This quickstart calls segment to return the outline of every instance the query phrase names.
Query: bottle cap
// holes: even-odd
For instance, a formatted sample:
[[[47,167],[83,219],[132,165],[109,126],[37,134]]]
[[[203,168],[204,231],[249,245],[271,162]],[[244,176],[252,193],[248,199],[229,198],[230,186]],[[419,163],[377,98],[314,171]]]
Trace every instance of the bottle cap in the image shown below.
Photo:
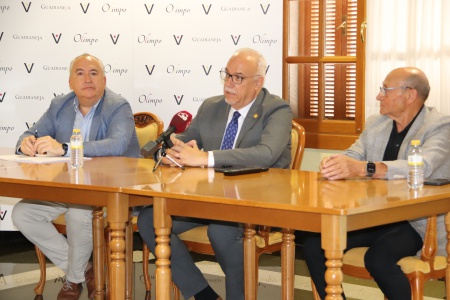
[[[421,141],[419,140],[412,140],[411,143],[412,146],[416,146],[421,145]]]
[[[73,129],[74,134],[75,133],[79,133],[80,131],[80,129]]]

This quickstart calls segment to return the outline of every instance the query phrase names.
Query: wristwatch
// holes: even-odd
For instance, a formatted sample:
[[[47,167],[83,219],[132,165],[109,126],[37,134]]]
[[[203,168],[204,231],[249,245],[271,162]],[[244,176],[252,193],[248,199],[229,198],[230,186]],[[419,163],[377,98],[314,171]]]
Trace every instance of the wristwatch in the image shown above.
[[[368,161],[366,167],[366,177],[371,177],[375,174],[376,170],[376,166],[374,162]]]
[[[65,156],[67,153],[68,149],[68,145],[66,143],[62,143],[62,149],[64,150],[64,154],[61,156]]]

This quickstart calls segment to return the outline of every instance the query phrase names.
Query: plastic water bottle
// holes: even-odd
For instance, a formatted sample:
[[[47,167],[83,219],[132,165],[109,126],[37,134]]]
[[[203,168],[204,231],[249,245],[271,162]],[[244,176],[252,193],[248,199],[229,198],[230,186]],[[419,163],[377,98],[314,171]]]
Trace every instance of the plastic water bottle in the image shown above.
[[[424,177],[423,155],[420,140],[411,140],[411,147],[408,152],[408,184],[409,188],[413,189],[417,189],[423,187]]]
[[[73,131],[72,135],[70,139],[71,161],[70,159],[71,167],[74,169],[81,168],[83,165],[83,158],[84,152],[83,143],[83,139],[81,134],[80,129],[73,129]]]

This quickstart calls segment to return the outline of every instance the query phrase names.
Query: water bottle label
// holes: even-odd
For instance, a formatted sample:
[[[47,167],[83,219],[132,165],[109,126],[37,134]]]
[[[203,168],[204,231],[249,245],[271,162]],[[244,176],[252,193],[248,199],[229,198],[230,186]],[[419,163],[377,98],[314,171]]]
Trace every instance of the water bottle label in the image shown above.
[[[83,143],[81,142],[71,142],[70,145],[71,148],[78,148],[83,147]]]
[[[408,165],[413,166],[419,166],[423,165],[423,157],[421,156],[415,155],[411,155],[409,156],[408,157]]]

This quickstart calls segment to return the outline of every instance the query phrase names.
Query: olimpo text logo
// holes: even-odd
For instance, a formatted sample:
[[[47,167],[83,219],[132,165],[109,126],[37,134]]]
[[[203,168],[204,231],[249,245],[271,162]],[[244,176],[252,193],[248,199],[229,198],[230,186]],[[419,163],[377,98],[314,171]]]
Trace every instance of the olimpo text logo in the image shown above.
[[[127,9],[122,7],[112,6],[111,4],[107,3],[105,3],[102,7],[102,11],[106,13],[114,13],[120,15],[127,12]]]
[[[128,71],[128,69],[124,68],[119,68],[109,65],[111,64],[106,64],[104,68],[106,74],[110,73],[117,74],[120,76],[122,76],[122,74],[126,74]]]
[[[147,94],[149,95],[142,94],[141,96],[140,94],[138,101],[139,103],[143,103],[152,104],[156,106],[157,104],[161,104],[163,101],[162,99],[156,98],[151,95],[153,94]]]
[[[79,43],[86,43],[91,45],[96,43],[100,40],[98,38],[90,37],[89,37],[87,33],[83,33],[85,34],[75,34],[74,37],[74,42]]]
[[[0,93],[0,103],[2,103],[6,95],[6,92],[2,92],[4,93]]]
[[[4,12],[9,10],[10,8],[10,6],[6,5],[0,5],[0,7],[1,13],[5,13]]]
[[[140,34],[137,39],[138,43],[143,44],[147,44],[151,45],[156,46],[162,43],[162,39],[157,37],[152,37],[150,33],[148,34]]]

